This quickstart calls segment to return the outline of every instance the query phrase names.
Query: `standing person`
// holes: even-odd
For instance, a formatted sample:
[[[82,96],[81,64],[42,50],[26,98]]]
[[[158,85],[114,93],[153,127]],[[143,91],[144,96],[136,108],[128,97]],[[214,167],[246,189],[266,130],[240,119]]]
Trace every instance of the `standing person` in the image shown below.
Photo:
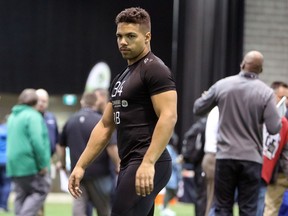
[[[166,147],[172,134],[177,118],[177,97],[175,84],[170,71],[164,63],[150,51],[151,27],[149,14],[143,9],[139,8],[128,8],[119,13],[116,18],[117,31],[116,34],[118,46],[123,58],[127,60],[128,66],[125,70],[116,77],[112,83],[110,93],[111,100],[106,107],[103,117],[93,130],[86,148],[77,163],[69,179],[69,191],[76,198],[80,197],[81,193],[80,186],[80,182],[87,167],[100,153],[105,147],[116,126],[117,130],[117,142],[121,164],[112,210],[111,216],[142,216],[153,215],[154,209],[154,200],[159,192],[167,183],[171,174],[171,159]]]
[[[36,214],[43,204],[50,189],[51,182],[48,173],[50,165],[50,148],[47,128],[42,116],[35,108],[37,101],[37,95],[35,89],[24,89],[18,99],[18,104],[13,107],[7,122],[8,135],[7,140],[7,175],[12,177],[15,187],[15,201],[14,203],[16,216],[35,216]]]
[[[49,103],[49,96],[47,91],[43,89],[38,89],[37,88],[36,93],[38,97],[38,101],[36,107],[36,108],[42,115],[46,124],[48,130],[48,134],[50,143],[50,147],[51,157],[52,157],[56,150],[56,147],[59,141],[59,135],[57,123],[56,118],[53,113],[52,113],[48,111]],[[37,215],[38,216],[44,216],[44,206],[42,206]]]
[[[113,179],[116,180],[116,175],[114,175],[119,173],[120,163],[120,159],[118,154],[117,139],[117,135],[116,131],[114,131],[111,137],[111,141],[113,141],[113,144],[117,144],[115,145],[110,145],[109,148],[106,148],[109,154],[110,156],[111,154],[111,159],[113,163],[111,164],[112,176]],[[97,99],[96,102],[96,111],[102,115],[103,115],[104,112],[106,107],[109,102],[109,93],[107,90],[99,88],[94,91],[95,94]],[[116,167],[114,166],[117,165]]]
[[[82,189],[83,195],[80,199],[75,199],[73,203],[73,216],[86,215],[88,201],[91,202],[96,209],[98,216],[109,216],[111,212],[111,204],[110,200],[114,182],[111,177],[110,162],[110,156],[114,162],[119,163],[117,152],[109,150],[112,148],[113,150],[116,145],[116,139],[110,141],[110,143],[97,159],[88,167],[82,181]],[[81,110],[75,113],[67,122],[64,126],[60,144],[63,148],[63,156],[66,147],[69,147],[70,151],[71,168],[73,169],[81,154],[84,150],[88,141],[90,134],[94,127],[101,119],[101,115],[95,112],[96,108],[96,95],[93,93],[84,93],[81,100]],[[62,161],[66,161],[64,157]],[[118,164],[114,165],[118,168]]]
[[[55,115],[51,112],[48,111],[49,103],[49,96],[47,91],[43,89],[38,89],[37,88],[36,93],[38,97],[38,102],[36,108],[43,116],[48,129],[48,133],[50,142],[51,152],[51,156],[55,153],[56,149],[56,145],[58,144],[59,140],[59,135],[57,121]]]
[[[202,216],[205,214],[205,210],[207,198],[206,193],[206,187],[205,178],[201,164],[204,156],[205,132],[207,117],[204,117],[199,119],[194,123],[192,125],[184,135],[182,144],[183,167],[183,172],[188,171],[188,172],[193,170],[194,174],[193,178],[187,180],[189,181],[193,180],[193,184],[192,188],[195,194],[194,200],[195,206],[195,216]],[[185,189],[185,183],[189,183],[186,181],[184,181],[184,188],[185,192],[189,190],[187,185]]]
[[[174,216],[177,214],[176,213],[167,207],[169,203],[173,198],[177,198],[178,187],[180,182],[182,178],[181,173],[182,168],[181,163],[181,158],[178,153],[177,146],[178,148],[178,135],[175,133],[173,133],[172,137],[169,142],[167,146],[167,149],[171,157],[172,161],[172,173],[170,178],[166,186],[165,187],[165,192],[163,205],[163,209],[161,209],[161,211],[160,215],[163,216]]]
[[[0,212],[7,212],[9,211],[8,206],[8,200],[11,188],[11,178],[8,177],[6,173],[6,165],[7,159],[6,155],[7,141],[7,129],[6,118],[8,117],[5,117],[5,119],[0,125]]]
[[[103,115],[104,112],[106,107],[109,102],[109,91],[105,89],[99,88],[97,89],[95,89],[94,92],[97,98],[96,103],[96,108],[97,112],[101,113]]]
[[[238,188],[238,203],[241,216],[247,215],[252,216],[256,216],[258,194],[259,190],[261,177],[262,151],[262,125],[265,124],[269,133],[274,134],[278,133],[281,127],[281,119],[277,111],[275,98],[272,89],[259,80],[258,76],[262,71],[263,57],[261,53],[257,51],[251,51],[246,54],[241,64],[241,72],[237,75],[222,79],[215,84],[194,103],[194,112],[200,115],[209,112],[213,107],[217,105],[219,109],[219,130],[217,141],[218,150],[216,154],[215,187],[215,216],[221,216],[232,215],[235,189]]]
[[[215,106],[210,112],[208,115],[207,120],[205,132],[205,143],[204,150],[205,154],[202,161],[202,167],[205,174],[206,185],[207,199],[205,214],[205,216],[214,216],[215,207],[214,206],[214,190],[215,168],[216,161],[217,143],[218,128],[219,116],[219,110],[217,106]]]
[[[260,203],[258,203],[259,215],[270,216],[277,216],[280,208],[285,190],[288,188],[288,178],[287,180],[288,172],[288,122],[285,116],[282,119],[282,127],[279,134],[272,136],[267,133],[268,132],[264,133],[264,150],[263,159],[262,176],[264,183],[263,190],[262,199]],[[277,103],[285,96],[285,93],[288,89],[288,85],[283,82],[274,82],[270,85],[274,91],[276,97]],[[265,206],[264,203],[264,198],[265,200]],[[266,184],[268,185],[266,189]]]

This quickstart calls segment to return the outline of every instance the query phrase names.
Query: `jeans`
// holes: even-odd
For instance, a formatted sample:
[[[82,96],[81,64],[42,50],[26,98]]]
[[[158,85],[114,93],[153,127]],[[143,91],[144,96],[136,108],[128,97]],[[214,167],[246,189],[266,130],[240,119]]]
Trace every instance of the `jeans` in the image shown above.
[[[8,211],[8,200],[11,188],[11,180],[6,174],[6,168],[5,164],[1,164],[0,167],[0,208],[5,209],[3,210]]]
[[[263,216],[265,204],[265,195],[267,190],[267,186],[265,182],[262,181],[261,184],[258,197],[257,210],[256,216]]]
[[[207,214],[207,216],[215,216],[215,203],[213,202],[210,209],[209,210]],[[238,196],[238,192],[236,188],[234,199],[235,204],[237,201]]]
[[[208,216],[215,216],[215,205],[212,205],[208,214]]]
[[[237,187],[238,191],[238,201],[240,216],[255,216],[257,209],[257,203],[259,190],[261,179],[261,173],[262,165],[258,163],[249,161],[228,159],[216,159],[215,182],[215,216],[233,216],[233,210],[235,191]]]
[[[288,192],[287,189],[284,193],[283,197],[283,201],[280,207],[278,216],[286,216],[288,213]]]

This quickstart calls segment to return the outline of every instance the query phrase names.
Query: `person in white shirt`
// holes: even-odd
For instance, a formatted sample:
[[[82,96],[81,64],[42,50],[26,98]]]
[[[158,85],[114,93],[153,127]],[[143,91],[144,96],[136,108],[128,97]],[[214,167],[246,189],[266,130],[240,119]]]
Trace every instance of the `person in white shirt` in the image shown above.
[[[209,213],[211,208],[212,208],[214,200],[214,185],[215,165],[216,161],[217,141],[218,130],[219,114],[219,110],[217,106],[210,111],[210,112],[207,118],[206,128],[205,131],[205,144],[204,148],[205,154],[202,163],[202,168],[205,174],[207,189],[207,202],[206,207],[205,216],[210,216],[214,215],[214,212]]]

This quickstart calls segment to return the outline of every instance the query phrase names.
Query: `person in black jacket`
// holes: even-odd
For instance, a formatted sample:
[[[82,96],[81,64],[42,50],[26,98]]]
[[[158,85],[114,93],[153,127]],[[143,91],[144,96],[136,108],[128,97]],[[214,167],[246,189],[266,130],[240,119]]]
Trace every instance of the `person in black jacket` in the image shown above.
[[[110,216],[111,210],[111,194],[114,187],[114,183],[111,172],[111,162],[111,158],[115,163],[119,162],[117,152],[111,150],[117,145],[116,137],[113,136],[106,149],[104,149],[97,159],[92,162],[90,166],[86,170],[85,174],[81,183],[83,195],[80,199],[74,200],[73,205],[73,216],[86,215],[87,206],[88,202],[92,203],[96,210],[98,216]],[[74,168],[80,156],[84,150],[88,141],[91,132],[95,126],[100,120],[102,116],[96,112],[96,96],[94,92],[92,93],[84,93],[84,94],[81,100],[81,109],[68,119],[68,120],[64,126],[63,131],[61,135],[60,144],[63,148],[62,155],[65,156],[64,151],[65,147],[69,147],[70,153],[71,169]],[[114,165],[118,167],[119,163]],[[66,161],[63,158],[62,161]]]

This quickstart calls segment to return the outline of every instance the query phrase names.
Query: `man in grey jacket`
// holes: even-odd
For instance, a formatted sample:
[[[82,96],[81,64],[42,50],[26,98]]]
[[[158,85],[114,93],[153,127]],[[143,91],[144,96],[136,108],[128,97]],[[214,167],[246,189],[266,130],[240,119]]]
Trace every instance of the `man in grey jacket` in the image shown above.
[[[196,100],[194,106],[194,113],[198,115],[206,114],[215,106],[219,106],[219,124],[217,144],[215,180],[215,199],[216,204],[215,215],[220,216],[232,215],[235,189],[238,188],[238,203],[241,216],[252,216],[256,215],[258,193],[260,185],[261,175],[262,153],[262,126],[264,122],[269,133],[274,134],[278,133],[281,127],[281,120],[276,108],[276,101],[272,89],[258,79],[258,75],[262,72],[263,56],[259,51],[252,51],[246,54],[241,64],[241,71],[238,75],[232,76],[222,79],[214,84],[208,91],[203,93],[202,97]]]

